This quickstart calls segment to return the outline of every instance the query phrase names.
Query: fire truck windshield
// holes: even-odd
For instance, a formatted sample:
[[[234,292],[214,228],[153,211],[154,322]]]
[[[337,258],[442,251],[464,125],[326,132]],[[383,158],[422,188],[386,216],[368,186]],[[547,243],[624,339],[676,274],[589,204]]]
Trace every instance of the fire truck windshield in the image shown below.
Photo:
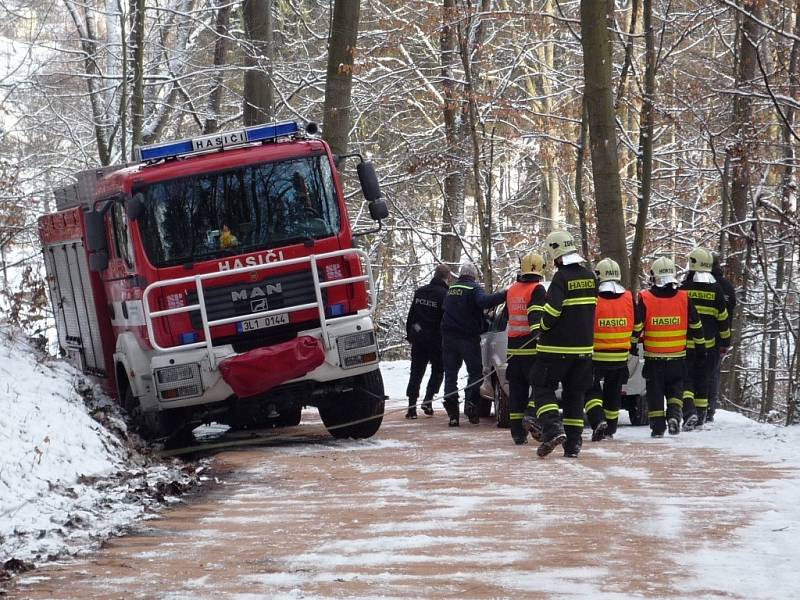
[[[324,155],[249,166],[223,172],[201,174],[152,184],[136,190],[145,196],[145,210],[139,222],[144,248],[151,263],[159,268],[282,246],[302,240],[326,238],[337,234],[340,229],[340,215],[329,161]]]

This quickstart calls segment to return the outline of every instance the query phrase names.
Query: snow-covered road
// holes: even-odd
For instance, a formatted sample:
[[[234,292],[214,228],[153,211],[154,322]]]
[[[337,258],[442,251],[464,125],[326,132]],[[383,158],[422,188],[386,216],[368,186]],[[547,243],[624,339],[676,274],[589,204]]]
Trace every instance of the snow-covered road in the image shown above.
[[[132,535],[115,539],[90,558],[46,567],[19,578],[10,598],[379,598],[791,598],[800,595],[800,579],[795,568],[800,558],[800,436],[797,431],[758,424],[731,413],[722,413],[712,429],[652,441],[646,428],[623,427],[615,440],[586,444],[578,461],[554,455],[545,460],[536,459],[533,445],[514,447],[507,430],[498,430],[490,422],[450,430],[440,408],[433,419],[403,420],[402,399],[407,362],[385,365],[390,412],[376,438],[359,442],[330,440],[312,410],[304,413],[301,444],[289,437],[283,445],[219,454],[215,460],[220,480],[206,496],[141,525]]]

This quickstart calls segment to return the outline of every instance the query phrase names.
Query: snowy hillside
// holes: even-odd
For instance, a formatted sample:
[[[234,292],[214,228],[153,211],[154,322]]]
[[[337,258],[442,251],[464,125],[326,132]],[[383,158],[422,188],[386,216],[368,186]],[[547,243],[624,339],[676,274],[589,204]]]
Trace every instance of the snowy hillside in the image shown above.
[[[74,369],[62,361],[42,359],[23,339],[17,330],[0,325],[0,567],[10,559],[37,561],[78,551],[118,530],[164,500],[167,491],[178,492],[193,478],[182,472],[178,466],[156,462],[132,449],[122,420],[117,416],[111,403],[98,389],[90,387]]]

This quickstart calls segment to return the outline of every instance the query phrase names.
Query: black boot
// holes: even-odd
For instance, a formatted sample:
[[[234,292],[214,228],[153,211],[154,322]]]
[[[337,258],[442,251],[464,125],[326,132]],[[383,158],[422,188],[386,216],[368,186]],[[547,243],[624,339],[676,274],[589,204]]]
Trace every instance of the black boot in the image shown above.
[[[515,420],[510,422],[510,429],[511,435],[513,440],[516,445],[520,445],[527,444],[527,433],[524,429],[520,420]]]
[[[523,418],[521,423],[524,430],[531,435],[533,439],[539,442],[543,442],[542,430],[542,426],[536,418],[535,416],[526,414]]]
[[[421,406],[423,413],[428,416],[433,416],[434,412],[432,405],[432,399],[427,398],[422,402]]]
[[[542,458],[546,457],[548,455],[558,446],[564,443],[566,437],[562,423],[560,421],[556,421],[549,424],[543,428],[543,441],[537,449],[537,455]]]
[[[408,410],[405,416],[406,419],[417,419],[416,406],[416,398],[408,398]]]
[[[606,421],[601,421],[594,429],[591,437],[591,441],[595,442],[603,440],[608,426]]]

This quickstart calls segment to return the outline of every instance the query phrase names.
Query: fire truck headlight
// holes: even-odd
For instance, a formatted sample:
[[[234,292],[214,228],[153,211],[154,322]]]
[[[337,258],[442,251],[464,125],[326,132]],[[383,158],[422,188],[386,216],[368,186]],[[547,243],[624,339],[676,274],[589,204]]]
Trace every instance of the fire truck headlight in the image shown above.
[[[343,369],[352,368],[376,362],[378,359],[378,355],[374,331],[367,331],[341,336],[337,338],[337,344],[339,352],[340,363]]]
[[[203,392],[202,382],[200,374],[200,366],[197,362],[188,364],[178,365],[163,368],[155,370],[155,376],[161,400],[175,400],[184,398],[200,396]]]

